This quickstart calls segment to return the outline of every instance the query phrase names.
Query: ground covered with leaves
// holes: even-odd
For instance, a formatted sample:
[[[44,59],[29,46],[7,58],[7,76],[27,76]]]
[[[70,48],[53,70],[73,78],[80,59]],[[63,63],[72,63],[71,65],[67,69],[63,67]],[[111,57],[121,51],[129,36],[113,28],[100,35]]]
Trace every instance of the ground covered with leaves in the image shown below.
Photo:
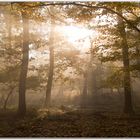
[[[103,111],[97,111],[92,109],[88,109],[70,110],[65,111],[61,109],[41,109],[37,111],[28,112],[26,117],[22,118],[22,119],[17,117],[13,111],[1,112],[0,117],[0,136],[3,137],[139,137],[140,135],[140,117],[139,115],[127,116],[123,114],[119,113]]]

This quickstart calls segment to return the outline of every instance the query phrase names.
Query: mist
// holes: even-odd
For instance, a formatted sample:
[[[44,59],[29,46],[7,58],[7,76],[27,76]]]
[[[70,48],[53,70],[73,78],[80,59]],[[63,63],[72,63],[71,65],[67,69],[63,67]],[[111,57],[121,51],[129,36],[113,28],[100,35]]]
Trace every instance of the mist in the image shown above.
[[[139,2],[113,2],[72,2],[13,2],[1,2],[0,5],[0,94],[0,136],[3,137],[109,137],[139,137],[140,103],[140,30],[139,25],[140,11]]]

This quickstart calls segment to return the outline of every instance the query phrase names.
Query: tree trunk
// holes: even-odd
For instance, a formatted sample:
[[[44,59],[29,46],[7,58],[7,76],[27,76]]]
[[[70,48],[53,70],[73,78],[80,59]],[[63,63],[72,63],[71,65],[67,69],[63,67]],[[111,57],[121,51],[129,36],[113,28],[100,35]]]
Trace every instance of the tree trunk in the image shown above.
[[[11,87],[10,92],[8,94],[4,103],[3,109],[6,110],[7,109],[7,105],[9,97],[11,96],[15,87]]]
[[[137,45],[136,47],[136,53],[137,57],[136,55],[136,60],[138,67],[140,64],[140,51]]]
[[[11,43],[11,37],[12,23],[12,19],[11,15],[12,17],[11,12],[10,10],[7,14],[9,15],[7,15],[8,19],[7,23],[8,22],[7,24],[9,26],[7,27],[8,31],[8,40],[9,44],[8,44],[10,48],[12,44]]]
[[[25,13],[22,13],[23,27],[23,45],[22,54],[23,52],[21,67],[20,73],[19,86],[19,98],[18,113],[20,116],[24,116],[26,112],[26,103],[25,99],[26,85],[26,80],[28,69],[29,53],[29,20]]]
[[[130,71],[129,57],[129,53],[128,49],[129,50],[127,42],[125,27],[124,20],[123,22],[122,18],[118,17],[118,25],[119,25],[118,27],[121,39],[122,39],[121,45],[122,49],[122,54],[124,73],[124,113],[130,114],[133,113],[132,99],[131,96],[131,86]],[[122,14],[122,12],[120,9],[120,13]]]
[[[51,19],[51,27],[50,40],[50,44],[49,42],[50,46],[49,50],[50,52],[50,57],[49,55],[50,59],[49,73],[48,77],[47,86],[46,93],[45,106],[47,106],[47,107],[51,105],[51,93],[53,78],[54,64],[54,21],[52,17]]]
[[[6,94],[2,94],[0,99],[0,103],[1,107],[3,106],[5,97],[4,95]]]
[[[83,89],[81,97],[81,107],[83,108],[87,106],[87,72],[85,72],[84,75],[84,82]]]
[[[53,75],[54,63],[54,52],[53,47],[50,47],[50,61],[49,74],[48,78],[47,85],[46,95],[45,106],[50,106],[51,100],[51,92],[53,79]]]

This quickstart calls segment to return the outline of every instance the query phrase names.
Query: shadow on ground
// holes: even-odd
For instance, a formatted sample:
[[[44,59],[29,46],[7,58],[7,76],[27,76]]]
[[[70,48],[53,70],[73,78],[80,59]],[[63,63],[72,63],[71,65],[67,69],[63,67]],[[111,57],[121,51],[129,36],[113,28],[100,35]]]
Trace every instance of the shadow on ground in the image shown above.
[[[99,112],[95,110],[91,109],[82,109],[69,111],[65,111],[60,109],[40,109],[42,110],[34,111],[30,111],[25,118],[21,119],[17,118],[14,112],[9,111],[5,112],[1,112],[0,117],[0,136],[3,137],[139,137],[140,135],[140,116],[138,115],[131,116],[127,116],[123,114],[118,114],[114,112],[101,111]]]

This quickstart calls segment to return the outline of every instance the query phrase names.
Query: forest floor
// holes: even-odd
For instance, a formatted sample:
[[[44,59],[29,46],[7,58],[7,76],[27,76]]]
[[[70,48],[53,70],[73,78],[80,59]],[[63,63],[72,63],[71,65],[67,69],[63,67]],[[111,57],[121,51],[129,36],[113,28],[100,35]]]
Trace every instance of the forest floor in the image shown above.
[[[114,112],[100,111],[95,110],[91,109],[83,109],[68,111],[57,110],[53,109],[50,112],[46,109],[36,111],[28,112],[27,116],[21,119],[15,116],[15,113],[10,111],[4,112],[1,111],[0,116],[0,137],[140,137],[140,115],[136,115],[129,117],[123,114],[119,114]]]

